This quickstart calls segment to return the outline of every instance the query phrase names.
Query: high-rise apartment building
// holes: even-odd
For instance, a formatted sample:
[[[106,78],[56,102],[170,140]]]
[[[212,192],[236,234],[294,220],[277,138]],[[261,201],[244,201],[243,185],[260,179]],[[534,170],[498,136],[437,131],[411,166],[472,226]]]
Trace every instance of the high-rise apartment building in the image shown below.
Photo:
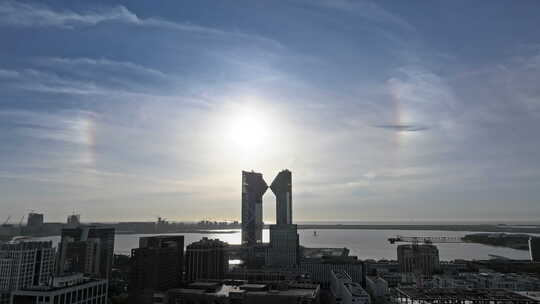
[[[276,197],[276,225],[287,225],[292,224],[292,175],[291,171],[287,170],[282,170],[275,178],[270,186],[270,188]]]
[[[206,280],[223,279],[228,268],[228,256],[226,251],[228,244],[217,239],[213,240],[205,237],[201,240],[193,243],[187,246],[186,253],[186,279],[189,281]]]
[[[26,242],[21,241],[17,242],[9,243],[0,246],[0,290],[15,290],[23,288],[33,287],[47,285],[54,270],[55,254],[55,250],[52,246],[52,242]]]
[[[275,178],[270,187],[276,197],[276,225],[270,225],[270,242],[267,253],[266,262],[268,266],[276,268],[297,268],[299,264],[299,238],[296,225],[292,224],[292,173],[288,170],[283,170]]]
[[[262,242],[263,218],[263,211],[262,198],[268,187],[261,173],[242,171],[242,244],[250,246]]]
[[[401,273],[405,273],[420,274],[427,277],[431,277],[434,271],[439,270],[439,253],[436,246],[427,244],[409,244],[405,245],[399,245],[397,248],[397,257]]]
[[[151,237],[141,237],[139,240],[139,247],[131,251],[130,267],[129,298],[129,303],[139,304],[152,303],[153,294],[156,292],[162,292],[179,286],[183,275],[184,253],[184,236],[169,235],[162,235]]]
[[[111,270],[114,251],[114,242],[115,232],[114,228],[110,228],[94,226],[80,226],[75,228],[66,228],[62,229],[62,236],[59,245],[59,250],[57,266],[57,275],[79,272],[98,278],[108,278]]]

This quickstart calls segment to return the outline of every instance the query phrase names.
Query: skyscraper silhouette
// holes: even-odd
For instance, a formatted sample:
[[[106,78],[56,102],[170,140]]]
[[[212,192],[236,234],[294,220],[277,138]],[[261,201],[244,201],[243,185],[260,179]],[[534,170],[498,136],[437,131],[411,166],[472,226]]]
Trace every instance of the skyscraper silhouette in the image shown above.
[[[261,173],[242,171],[242,244],[247,245],[254,245],[262,242],[262,231],[263,227],[262,214],[262,198],[268,187],[263,178]]]
[[[270,187],[276,197],[276,225],[285,225],[292,224],[292,176],[291,171],[287,170],[282,170],[276,177],[272,183]]]
[[[283,170],[275,178],[270,187],[276,197],[276,225],[270,225],[270,241],[267,253],[266,264],[271,267],[288,268],[297,268],[299,261],[299,238],[296,225],[292,224],[292,173],[288,170]]]

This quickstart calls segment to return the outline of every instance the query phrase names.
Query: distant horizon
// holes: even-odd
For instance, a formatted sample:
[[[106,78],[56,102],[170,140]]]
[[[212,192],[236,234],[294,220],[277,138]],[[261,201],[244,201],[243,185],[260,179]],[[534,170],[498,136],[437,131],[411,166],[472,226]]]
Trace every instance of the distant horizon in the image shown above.
[[[363,225],[361,224],[376,225],[394,224],[399,225],[434,225],[441,224],[450,225],[454,224],[458,225],[463,224],[486,224],[495,225],[499,224],[510,225],[514,224],[519,225],[536,225],[540,226],[540,219],[505,220],[498,220],[494,219],[486,220],[481,219],[473,220],[462,220],[440,219],[429,219],[399,220],[347,220],[340,221],[332,220],[322,221],[324,220],[304,221],[294,221],[294,224],[298,224],[302,225],[309,224],[331,224],[335,225],[339,224],[346,225]],[[126,222],[157,222],[157,218],[155,219],[139,219],[112,221],[107,221],[93,220],[87,221],[81,220],[81,224],[90,224],[97,223],[110,224]],[[197,223],[204,220],[171,220],[164,218],[167,222],[174,223]],[[207,220],[211,222],[225,222],[232,223],[240,220]],[[45,223],[63,223],[66,221],[47,221],[45,217]],[[275,221],[264,221],[265,225],[275,224]]]

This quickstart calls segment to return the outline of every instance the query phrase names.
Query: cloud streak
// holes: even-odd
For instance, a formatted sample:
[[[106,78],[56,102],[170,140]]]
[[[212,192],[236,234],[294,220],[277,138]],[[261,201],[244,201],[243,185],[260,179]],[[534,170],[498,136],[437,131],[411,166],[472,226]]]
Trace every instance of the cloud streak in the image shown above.
[[[430,130],[428,126],[419,125],[401,124],[383,124],[379,125],[374,125],[374,127],[384,129],[392,130],[398,132],[413,132]]]
[[[284,48],[279,42],[262,36],[238,32],[224,30],[187,23],[181,23],[173,22],[159,18],[140,18],[133,12],[121,5],[110,7],[103,7],[90,11],[78,12],[71,10],[54,10],[44,5],[14,1],[5,1],[0,3],[0,25],[7,26],[27,28],[42,27],[54,27],[68,29],[74,29],[78,27],[89,26],[93,26],[110,22],[145,27],[151,27],[195,33],[219,37],[224,37],[256,41],[277,48]]]

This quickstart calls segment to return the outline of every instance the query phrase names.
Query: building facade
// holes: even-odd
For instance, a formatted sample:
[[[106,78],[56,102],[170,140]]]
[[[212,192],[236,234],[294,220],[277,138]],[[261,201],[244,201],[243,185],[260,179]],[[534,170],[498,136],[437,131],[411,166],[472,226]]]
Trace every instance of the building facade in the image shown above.
[[[0,290],[10,291],[24,288],[47,285],[54,270],[55,254],[55,250],[52,246],[52,242],[20,242],[4,244],[0,246]]]
[[[178,287],[180,285],[183,273],[184,245],[184,236],[156,236],[154,237],[143,237],[139,239],[139,248],[133,249],[131,253],[128,291],[129,295],[129,303],[139,304],[140,303],[151,303],[154,292],[165,291],[169,289]]]
[[[346,271],[340,270],[333,270],[330,272],[331,276],[330,290],[333,296],[336,304],[367,304],[371,303],[371,299],[369,295],[362,287],[359,283],[353,282],[351,278]]]
[[[209,239],[205,237],[201,240],[188,245],[186,251],[186,277],[187,281],[210,280],[223,279],[228,269],[228,261],[227,248],[228,244],[217,239]]]
[[[285,224],[281,225],[270,225],[270,242],[267,250],[266,265],[275,268],[297,268],[300,260],[299,243],[299,236],[297,232],[297,226],[292,224]]]
[[[400,266],[400,270],[402,274],[420,274],[428,278],[432,276],[434,272],[439,271],[439,253],[436,246],[427,244],[409,244],[405,245],[399,245],[397,248],[397,254],[398,262]]]
[[[83,277],[82,274],[78,274],[65,277],[60,277],[55,279],[50,286],[39,288],[27,288],[14,291],[11,295],[11,304],[58,304],[62,303],[67,304],[107,304],[107,289],[108,285],[106,279],[92,279]]]
[[[292,173],[288,170],[282,170],[275,178],[270,187],[276,198],[276,225],[270,225],[270,242],[268,246],[266,260],[266,266],[274,268],[297,268],[300,260],[299,240],[299,236],[297,232],[297,226],[292,223]]]
[[[81,272],[94,277],[101,278],[108,278],[112,269],[112,265],[114,250],[115,229],[95,226],[81,226],[73,228],[66,228],[62,229],[62,236],[59,245],[59,250],[56,275],[62,275],[77,272]]]
[[[44,216],[43,214],[35,213],[30,213],[28,214],[27,223],[27,227],[30,229],[34,229],[38,228],[42,226],[44,222]]]
[[[263,218],[263,202],[262,198],[268,187],[261,173],[242,171],[242,244],[244,245],[251,246],[262,242]]]
[[[288,170],[284,170],[278,173],[278,174],[270,186],[270,188],[276,197],[276,225],[288,225],[292,224],[292,172]]]
[[[311,258],[305,258],[300,261],[300,270],[310,274],[310,279],[315,282],[320,283],[322,288],[327,288],[330,286],[331,276],[331,271],[345,271],[350,276],[352,281],[365,286],[366,282],[366,269],[363,262],[359,260],[354,256],[349,256],[345,257],[333,257]]]

